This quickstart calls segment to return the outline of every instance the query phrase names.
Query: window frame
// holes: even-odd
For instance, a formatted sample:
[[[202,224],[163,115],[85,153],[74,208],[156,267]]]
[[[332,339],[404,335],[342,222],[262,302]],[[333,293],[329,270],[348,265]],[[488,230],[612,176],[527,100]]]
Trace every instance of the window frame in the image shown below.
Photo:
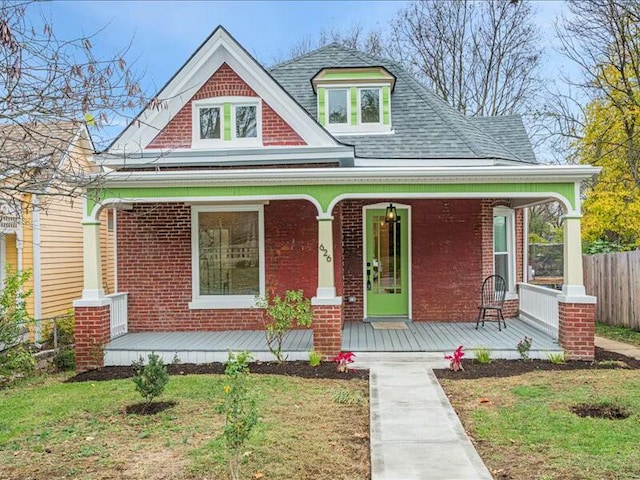
[[[496,275],[496,255],[507,255],[507,265],[509,277],[507,280],[507,288],[509,293],[516,294],[516,249],[515,214],[515,210],[504,206],[499,206],[493,208],[492,225],[492,270]],[[506,252],[496,252],[495,245],[495,217],[505,217],[506,245]]]
[[[351,111],[350,92],[350,88],[347,86],[343,86],[337,87],[331,87],[325,88],[325,116],[327,127],[336,128],[344,128],[350,126]],[[330,91],[336,91],[339,90],[345,91],[346,101],[346,123],[330,123],[329,119],[330,117],[330,100],[329,102],[330,95]]]
[[[374,128],[378,128],[383,125],[383,95],[381,86],[358,86],[356,90],[357,90],[357,122],[358,126],[366,127],[373,126]],[[378,115],[379,119],[378,122],[366,122],[366,123],[362,121],[362,107],[361,102],[362,96],[361,92],[364,90],[378,90]]]
[[[218,148],[262,146],[262,101],[260,97],[242,97],[217,97],[193,101],[191,104],[192,108],[192,149],[205,148]],[[200,108],[219,108],[221,113],[220,118],[220,130],[221,134],[219,139],[200,139]],[[236,132],[236,107],[256,106],[256,137],[237,137]],[[230,139],[225,139],[225,134],[227,126],[225,120],[225,106],[229,104],[230,112]]]
[[[199,214],[210,212],[225,212],[229,213],[246,212],[258,212],[259,278],[259,291],[258,296],[265,297],[265,247],[264,224],[264,204],[248,204],[246,205],[191,205],[191,245],[192,267],[192,300],[189,304],[189,309],[218,309],[253,308],[257,306],[255,295],[200,295],[199,230]]]

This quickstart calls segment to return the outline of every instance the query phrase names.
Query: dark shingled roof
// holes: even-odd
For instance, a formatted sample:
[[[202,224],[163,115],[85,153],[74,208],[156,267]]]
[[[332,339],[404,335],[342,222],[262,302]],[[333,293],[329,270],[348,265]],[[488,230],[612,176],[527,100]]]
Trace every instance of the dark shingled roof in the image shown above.
[[[271,74],[313,117],[317,119],[317,99],[311,85],[311,78],[323,68],[344,67],[383,66],[396,77],[395,89],[391,96],[391,121],[394,135],[379,135],[336,136],[343,143],[355,145],[357,156],[363,158],[445,159],[500,159],[531,163],[536,162],[529,139],[519,116],[494,117],[466,117],[447,104],[436,95],[418,82],[397,62],[378,58],[356,50],[352,50],[334,43],[270,68]]]

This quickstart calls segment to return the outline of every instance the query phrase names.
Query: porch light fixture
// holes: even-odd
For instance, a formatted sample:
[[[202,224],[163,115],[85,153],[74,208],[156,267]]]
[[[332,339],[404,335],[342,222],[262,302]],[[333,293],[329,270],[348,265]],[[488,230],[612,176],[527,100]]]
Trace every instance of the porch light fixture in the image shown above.
[[[397,222],[397,213],[396,208],[391,202],[388,207],[386,209],[385,218],[385,222],[388,223],[393,223]]]

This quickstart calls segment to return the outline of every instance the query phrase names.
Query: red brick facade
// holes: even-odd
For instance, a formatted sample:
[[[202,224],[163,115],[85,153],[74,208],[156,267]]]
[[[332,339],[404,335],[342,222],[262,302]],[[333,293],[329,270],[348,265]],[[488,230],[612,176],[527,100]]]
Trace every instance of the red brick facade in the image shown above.
[[[596,305],[593,303],[567,303],[559,302],[559,344],[563,348],[568,359],[593,360],[595,353],[594,339],[595,333],[595,319]]]
[[[76,370],[80,372],[104,366],[104,358],[103,345],[109,341],[110,337],[110,307],[108,305],[99,307],[75,307],[75,331],[74,335],[75,341]]]
[[[457,200],[404,200],[396,203],[411,205],[412,259],[412,320],[417,321],[470,321],[476,317],[481,281],[493,272],[493,208],[498,202],[487,200]],[[384,199],[368,201],[344,201],[340,203],[343,213],[343,237],[344,307],[345,321],[363,321],[363,253],[362,248],[363,228],[362,209],[366,204],[385,203]],[[517,270],[522,273],[522,231],[517,236]],[[507,302],[506,314],[514,317],[517,313],[517,300]],[[519,229],[522,225],[522,215],[515,220]],[[349,304],[348,297],[353,297],[356,301]]]
[[[192,141],[192,101],[223,96],[237,96],[258,97],[255,91],[251,88],[225,63],[219,68],[170,121],[166,127],[152,140],[146,148],[190,148]],[[264,146],[293,146],[306,145],[305,141],[263,100],[262,105],[262,137]]]
[[[187,305],[192,299],[191,214],[190,205],[173,203],[169,204],[136,204],[132,210],[118,213],[118,285],[120,291],[129,293],[129,331],[209,331],[233,329],[261,329],[263,325],[262,311],[255,309],[221,310],[190,310]],[[315,296],[317,284],[317,224],[315,207],[307,201],[276,201],[264,206],[265,230],[265,274],[267,290],[281,294],[288,289],[302,289],[307,297]]]

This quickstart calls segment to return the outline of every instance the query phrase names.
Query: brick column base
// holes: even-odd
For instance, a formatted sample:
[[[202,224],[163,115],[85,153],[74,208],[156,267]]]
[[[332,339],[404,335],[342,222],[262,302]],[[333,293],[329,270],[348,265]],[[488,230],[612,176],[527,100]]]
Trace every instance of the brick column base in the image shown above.
[[[567,359],[580,360],[593,360],[595,356],[595,347],[594,343],[595,329],[595,317],[596,307],[595,303],[567,303],[559,302],[559,341],[560,345],[564,350]]]
[[[110,340],[110,305],[95,307],[75,307],[75,342],[76,372],[79,373],[104,366],[104,345]]]
[[[506,318],[515,318],[518,316],[519,306],[519,299],[511,299],[509,300],[505,300],[503,307],[503,316]]]
[[[342,315],[342,305],[313,305],[313,310],[314,316],[312,325],[314,338],[314,350],[323,355],[324,360],[330,360],[341,352],[342,327],[343,322]]]

